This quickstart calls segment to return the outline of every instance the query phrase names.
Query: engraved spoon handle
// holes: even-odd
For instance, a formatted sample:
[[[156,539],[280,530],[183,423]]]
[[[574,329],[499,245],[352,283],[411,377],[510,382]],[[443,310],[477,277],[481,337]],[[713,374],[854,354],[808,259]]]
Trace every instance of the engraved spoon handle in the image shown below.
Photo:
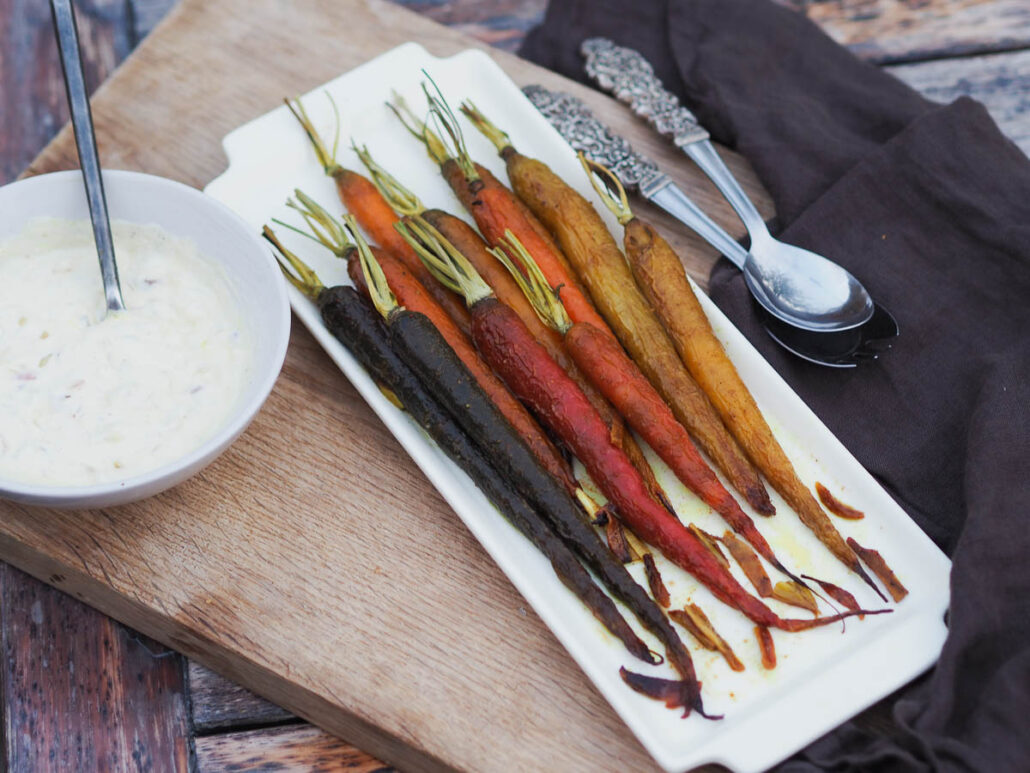
[[[650,159],[635,151],[626,139],[616,134],[595,117],[581,100],[568,94],[552,92],[542,86],[532,85],[522,89],[532,103],[571,146],[591,160],[603,164],[616,176],[627,190],[635,190],[690,228],[717,249],[737,266],[743,268],[749,253],[723,229],[710,218]]]
[[[647,120],[660,134],[667,136],[696,163],[713,182],[742,219],[753,241],[769,235],[764,220],[709,141],[709,135],[691,111],[682,105],[679,99],[665,88],[648,61],[638,51],[616,45],[606,38],[590,38],[582,44],[581,51],[585,58],[585,70],[600,86],[631,107],[635,113]]]

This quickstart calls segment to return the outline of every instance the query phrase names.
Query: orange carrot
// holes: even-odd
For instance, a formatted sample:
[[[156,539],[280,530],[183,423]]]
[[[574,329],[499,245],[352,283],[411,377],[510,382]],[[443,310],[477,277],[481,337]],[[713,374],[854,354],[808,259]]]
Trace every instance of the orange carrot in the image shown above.
[[[398,217],[374,184],[360,173],[342,167],[335,159],[335,147],[330,151],[315,130],[299,98],[293,102],[285,100],[288,107],[304,129],[326,174],[334,179],[339,197],[347,210],[354,216],[358,223],[382,248],[391,252],[398,257],[451,319],[467,336],[470,328],[469,314],[461,300],[435,280],[408,245],[392,227]]]

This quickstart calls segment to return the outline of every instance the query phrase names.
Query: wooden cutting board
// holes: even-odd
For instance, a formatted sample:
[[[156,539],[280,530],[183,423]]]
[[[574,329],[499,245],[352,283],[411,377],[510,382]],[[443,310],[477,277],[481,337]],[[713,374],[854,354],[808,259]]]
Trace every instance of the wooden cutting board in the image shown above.
[[[284,371],[270,399],[247,433],[214,464],[190,481],[145,502],[108,510],[60,512],[0,503],[0,557],[241,683],[365,750],[407,769],[533,770],[544,766],[563,770],[652,769],[651,759],[306,331],[295,323]],[[102,159],[107,168],[137,169],[201,187],[226,167],[219,138],[238,125],[275,107],[285,94],[301,93],[406,40],[417,40],[438,56],[480,44],[398,7],[375,0],[185,0],[99,91],[93,102]],[[489,51],[516,81],[575,91],[662,165],[715,217],[737,233],[741,227],[711,186],[677,153],[611,100],[505,53]],[[666,219],[656,216],[699,280],[705,279],[715,253]],[[30,166],[27,175],[75,167],[77,160],[67,127]],[[769,204],[745,164],[730,155],[729,162],[765,213]]]

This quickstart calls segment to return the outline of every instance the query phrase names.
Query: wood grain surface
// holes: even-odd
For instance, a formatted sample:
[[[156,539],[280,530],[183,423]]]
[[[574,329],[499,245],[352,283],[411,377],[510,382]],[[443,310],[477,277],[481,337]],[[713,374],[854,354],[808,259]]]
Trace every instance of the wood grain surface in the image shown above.
[[[356,750],[344,742],[310,725],[293,726],[247,731],[198,738],[196,742],[197,773],[222,773],[226,771],[291,771],[313,773],[391,773],[394,769]]]
[[[152,769],[187,769],[181,751],[198,732],[192,768],[207,770],[310,769],[317,760],[323,769],[375,769],[380,763],[303,725],[267,728],[291,721],[290,714],[192,661],[184,677],[184,660],[63,594],[48,590],[17,570],[0,567],[4,656],[3,711],[6,770],[79,769],[138,770],[142,760]],[[1027,45],[1030,8],[1025,2],[932,0],[891,2],[873,0],[791,1],[859,55],[881,63],[946,58],[891,67],[891,71],[931,97],[944,102],[966,93],[984,102],[1006,132],[1030,151],[1030,53],[1016,51],[976,57],[963,54],[1018,48]],[[46,0],[0,0],[0,184],[12,178],[67,118]],[[77,4],[88,83],[96,87],[165,14],[173,0],[93,0]],[[511,51],[543,11],[544,0],[402,0],[408,7]],[[119,725],[111,725],[107,711],[81,711],[90,694],[106,706],[113,698]],[[885,704],[865,717],[869,728],[887,726]],[[60,586],[67,580],[60,573],[44,578]],[[224,731],[257,726],[262,729],[234,732]]]
[[[189,754],[189,732],[181,656],[154,641],[150,641],[84,605],[66,606],[61,593],[38,582],[27,583],[15,568],[3,565],[0,569],[0,619],[2,623],[5,666],[2,677],[6,704],[14,710],[5,711],[5,758],[11,771],[125,769],[130,762],[138,770],[186,770]],[[61,585],[65,578],[53,575],[46,579]]]

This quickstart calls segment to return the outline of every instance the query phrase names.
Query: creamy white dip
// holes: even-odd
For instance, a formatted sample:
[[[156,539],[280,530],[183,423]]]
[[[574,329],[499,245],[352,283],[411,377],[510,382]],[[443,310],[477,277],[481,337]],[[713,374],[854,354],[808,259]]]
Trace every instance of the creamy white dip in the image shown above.
[[[174,237],[159,227],[114,222],[113,234],[126,312],[107,315],[93,236],[88,222],[45,219],[31,221],[19,235],[0,244],[0,478],[23,483],[74,486],[121,480],[145,473],[195,450],[219,430],[232,413],[251,374],[253,346],[224,269],[200,254],[192,241]]]

